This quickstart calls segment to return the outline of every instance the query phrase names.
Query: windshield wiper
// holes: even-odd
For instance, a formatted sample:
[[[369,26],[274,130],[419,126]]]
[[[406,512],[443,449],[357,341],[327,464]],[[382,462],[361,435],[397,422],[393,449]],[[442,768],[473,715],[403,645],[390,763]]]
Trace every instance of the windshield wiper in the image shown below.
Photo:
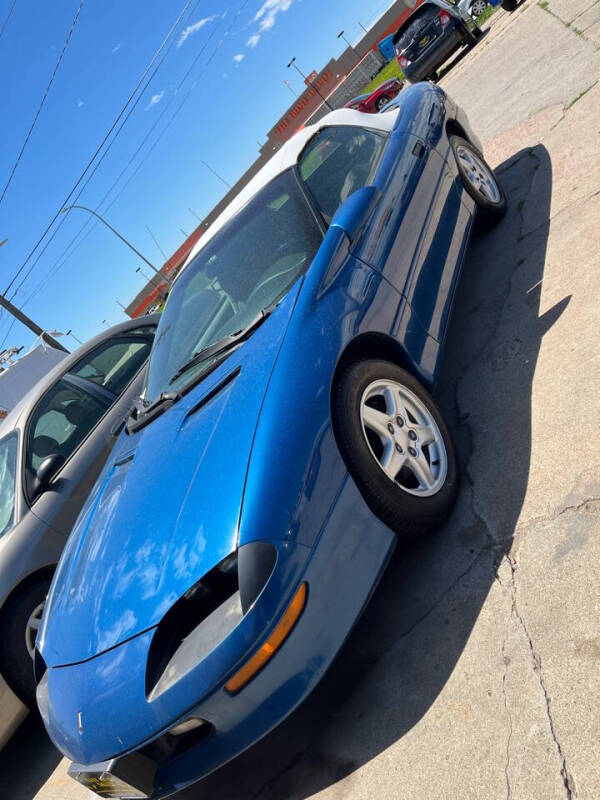
[[[180,394],[172,391],[167,392],[163,392],[152,402],[146,405],[142,402],[136,404],[127,422],[127,432],[132,434],[146,425],[169,408],[180,399]]]
[[[193,354],[191,358],[180,367],[169,380],[169,384],[174,383],[179,377],[199,364],[211,358],[219,356],[225,353],[239,344],[251,335],[266,319],[271,314],[275,307],[274,305],[264,309],[244,328],[232,334],[228,335],[205,347]]]

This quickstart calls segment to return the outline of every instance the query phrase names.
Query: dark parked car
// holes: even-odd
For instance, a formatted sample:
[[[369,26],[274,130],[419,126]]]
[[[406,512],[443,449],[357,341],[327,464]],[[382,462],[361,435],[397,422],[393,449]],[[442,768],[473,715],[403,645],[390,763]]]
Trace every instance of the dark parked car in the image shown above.
[[[202,237],[173,285],[157,330],[143,394],[80,515],[59,563],[42,621],[35,657],[38,705],[51,739],[74,762],[70,774],[103,797],[162,799],[206,775],[265,735],[303,700],[331,664],[372,593],[396,543],[440,525],[453,507],[460,475],[450,433],[430,393],[438,374],[455,290],[475,217],[487,226],[501,220],[507,200],[463,111],[438,87],[425,82],[400,92],[397,111],[369,116],[341,108],[293,136],[232,201]]]
[[[27,705],[35,704],[32,655],[45,600],[56,565],[72,527],[121,430],[124,421],[142,387],[143,369],[150,353],[159,314],[123,323],[105,331],[67,357],[33,388],[0,424],[0,708],[4,712],[0,721],[0,743],[20,716],[21,705],[11,701],[10,692]]]
[[[459,9],[445,0],[425,0],[398,29],[394,35],[393,42],[396,52],[397,60],[407,80],[412,83],[424,80],[436,80],[437,70],[455,51],[464,46],[474,46],[483,33],[468,14],[463,15]]]
[[[383,82],[370,93],[363,94],[353,98],[344,107],[351,108],[366,113],[376,113],[382,110],[390,101],[396,97],[405,84],[399,78],[393,78]]]

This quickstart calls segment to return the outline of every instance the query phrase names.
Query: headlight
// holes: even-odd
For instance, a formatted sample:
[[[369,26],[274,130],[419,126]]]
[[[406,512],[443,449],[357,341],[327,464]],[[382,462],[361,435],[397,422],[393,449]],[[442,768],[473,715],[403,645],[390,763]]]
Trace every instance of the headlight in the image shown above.
[[[150,645],[146,673],[146,693],[149,699],[153,700],[173,685],[189,672],[231,633],[258,596],[269,578],[276,561],[276,550],[273,545],[261,542],[254,542],[243,546],[223,560],[185,593],[172,607],[159,623]]]

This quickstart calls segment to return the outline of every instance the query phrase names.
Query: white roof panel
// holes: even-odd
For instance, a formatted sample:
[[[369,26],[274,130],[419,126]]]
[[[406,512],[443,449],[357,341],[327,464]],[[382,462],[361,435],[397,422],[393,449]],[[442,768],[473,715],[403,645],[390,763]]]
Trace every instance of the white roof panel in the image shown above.
[[[297,163],[298,158],[308,141],[321,129],[334,125],[343,125],[364,127],[388,132],[392,130],[398,113],[392,112],[381,114],[369,114],[355,110],[343,108],[332,112],[323,117],[318,123],[306,127],[298,132],[283,145],[222,212],[199,240],[190,253],[183,270],[195,256],[226,223],[246,205],[253,196],[278,175]]]

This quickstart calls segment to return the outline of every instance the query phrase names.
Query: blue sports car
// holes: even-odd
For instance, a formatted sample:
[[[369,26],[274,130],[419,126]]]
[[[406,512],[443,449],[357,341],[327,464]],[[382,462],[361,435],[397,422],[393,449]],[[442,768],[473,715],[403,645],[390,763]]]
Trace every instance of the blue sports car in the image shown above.
[[[103,797],[160,799],[198,780],[264,736],[303,700],[327,670],[366,604],[397,542],[440,525],[453,506],[460,480],[455,453],[446,425],[429,393],[436,381],[455,290],[473,223],[489,225],[502,218],[507,200],[463,111],[439,88],[423,82],[400,93],[394,110],[368,117],[354,110],[335,111],[297,134],[275,154],[203,236],[172,289],[156,333],[145,388],[79,518],[59,564],[47,602],[35,656],[38,705],[52,740],[73,762],[70,774]]]

